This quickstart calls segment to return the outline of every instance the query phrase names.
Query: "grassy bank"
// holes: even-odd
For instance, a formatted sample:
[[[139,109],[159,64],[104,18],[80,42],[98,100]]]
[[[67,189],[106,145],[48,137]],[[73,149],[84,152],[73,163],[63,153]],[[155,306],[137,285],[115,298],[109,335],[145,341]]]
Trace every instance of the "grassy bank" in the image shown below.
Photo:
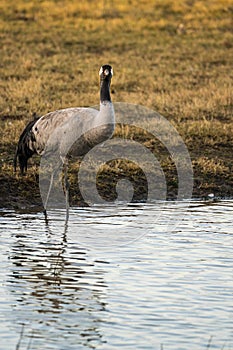
[[[171,122],[183,139],[190,153],[194,171],[194,197],[203,197],[213,192],[216,196],[225,197],[233,196],[232,148],[233,144],[232,100],[232,76],[233,38],[232,25],[233,9],[231,0],[147,0],[71,1],[4,1],[0,0],[0,45],[1,49],[0,72],[0,121],[1,133],[0,144],[1,162],[0,177],[1,205],[19,206],[40,202],[36,161],[32,161],[28,174],[25,178],[13,173],[12,162],[16,145],[19,136],[27,122],[31,120],[34,113],[41,115],[56,109],[74,106],[87,106],[96,105],[99,99],[98,82],[98,71],[101,64],[108,63],[113,65],[115,73],[112,84],[112,97],[114,101],[140,104],[157,111]],[[104,195],[115,191],[113,185],[119,177],[119,162],[106,165],[99,177],[102,182],[99,186]],[[167,152],[162,152],[160,161],[167,178],[169,197],[174,197],[177,190],[177,180],[175,170]],[[138,193],[138,199],[142,198],[146,185],[140,170],[130,166],[122,172],[125,176],[134,177]],[[71,191],[72,203],[77,203],[81,201],[80,193],[73,187]],[[77,162],[70,167],[71,180],[77,175]],[[155,143],[141,139],[150,150],[156,152]],[[122,129],[118,127],[115,133],[119,136]]]

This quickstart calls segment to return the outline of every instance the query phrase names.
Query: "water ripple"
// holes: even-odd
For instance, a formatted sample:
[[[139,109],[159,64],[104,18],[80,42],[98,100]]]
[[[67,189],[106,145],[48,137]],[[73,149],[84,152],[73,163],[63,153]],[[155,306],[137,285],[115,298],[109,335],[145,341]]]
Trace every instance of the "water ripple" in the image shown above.
[[[154,226],[154,219],[160,208],[155,205],[138,205],[104,208],[72,208],[69,228],[65,230],[59,211],[53,213],[47,223],[42,213],[30,212],[17,212],[6,210],[0,212],[1,233],[0,238],[0,276],[1,340],[0,349],[49,349],[151,349],[171,349],[206,349],[211,339],[210,349],[232,348],[233,332],[232,320],[233,316],[233,285],[232,281],[233,261],[232,249],[233,243],[232,215],[233,209],[233,201],[205,202],[192,201],[187,211],[187,203],[167,203],[159,221]],[[79,243],[77,233],[81,224],[88,240],[99,239],[105,231],[108,241],[122,227],[126,230],[134,230],[141,238],[120,248],[103,250],[94,250]],[[187,213],[178,226],[177,219],[182,213],[185,205]],[[173,226],[173,231],[167,229]]]

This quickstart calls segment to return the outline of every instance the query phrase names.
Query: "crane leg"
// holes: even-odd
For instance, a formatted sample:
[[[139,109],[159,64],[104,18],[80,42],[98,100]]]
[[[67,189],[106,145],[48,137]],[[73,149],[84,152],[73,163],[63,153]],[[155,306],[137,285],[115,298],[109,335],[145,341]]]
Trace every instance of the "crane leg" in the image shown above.
[[[67,169],[68,168],[67,159],[64,163],[64,186],[65,192],[66,208],[66,223],[68,222],[69,216],[69,189],[70,185],[69,185]]]
[[[53,183],[54,177],[54,169],[51,174],[50,182],[49,187],[47,194],[46,199],[44,206],[45,210],[44,211],[45,215],[47,215],[46,209],[47,211],[47,206],[51,191]]]
[[[66,159],[64,162],[64,190],[65,194],[66,210],[66,223],[68,222],[69,216],[69,184],[67,170],[68,166],[67,161]],[[57,170],[56,168],[55,170],[53,170],[51,174],[49,187],[44,205],[45,210],[44,211],[45,217],[47,217],[47,208],[49,199],[53,184],[54,180],[54,176]]]

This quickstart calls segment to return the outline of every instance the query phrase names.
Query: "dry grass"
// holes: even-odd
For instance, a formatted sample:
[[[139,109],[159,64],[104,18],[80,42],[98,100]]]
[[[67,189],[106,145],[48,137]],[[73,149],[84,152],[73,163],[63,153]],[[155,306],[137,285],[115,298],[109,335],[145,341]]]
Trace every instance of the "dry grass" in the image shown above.
[[[33,112],[42,115],[52,110],[73,106],[90,106],[98,103],[98,70],[100,65],[107,62],[113,65],[115,73],[112,86],[112,100],[140,104],[157,111],[167,118],[176,128],[184,140],[190,152],[194,167],[195,181],[194,196],[206,196],[211,188],[219,196],[233,196],[232,153],[232,108],[233,104],[232,87],[232,65],[233,49],[232,16],[233,8],[231,0],[157,0],[153,2],[149,0],[104,0],[100,1],[86,0],[81,2],[60,0],[34,1],[0,1],[0,44],[1,48],[0,81],[1,168],[0,173],[2,195],[20,195],[18,188],[22,185],[26,191],[28,181],[34,190],[39,190],[35,180],[36,169],[32,168],[26,178],[22,179],[14,175],[11,166],[16,142],[24,126],[32,118]],[[171,188],[174,183],[174,168],[165,152],[161,160]],[[156,152],[156,145],[145,139],[150,149]],[[129,130],[124,130],[125,136],[129,136]],[[105,169],[109,175],[111,169]],[[1,202],[6,203],[6,197]]]

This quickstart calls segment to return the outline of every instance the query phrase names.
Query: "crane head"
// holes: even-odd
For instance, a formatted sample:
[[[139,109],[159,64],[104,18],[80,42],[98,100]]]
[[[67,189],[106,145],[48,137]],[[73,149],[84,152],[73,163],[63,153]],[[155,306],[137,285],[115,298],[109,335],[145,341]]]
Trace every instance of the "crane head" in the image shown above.
[[[103,65],[100,69],[99,74],[101,79],[111,79],[113,75],[113,70],[111,66],[109,65]]]

